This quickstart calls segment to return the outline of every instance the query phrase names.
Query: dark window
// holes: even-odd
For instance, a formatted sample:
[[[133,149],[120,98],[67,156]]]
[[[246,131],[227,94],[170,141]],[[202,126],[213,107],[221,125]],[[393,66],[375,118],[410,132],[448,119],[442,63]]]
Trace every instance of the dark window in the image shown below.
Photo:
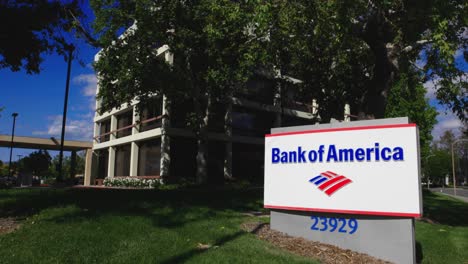
[[[124,113],[117,116],[117,129],[120,130],[117,132],[117,138],[125,137],[126,136],[131,135],[132,131],[132,127],[128,127],[128,126],[132,125],[133,119],[133,111],[128,111]],[[126,128],[124,129],[121,128]],[[123,129],[121,130],[118,129]]]
[[[110,134],[108,134],[110,131],[110,119],[108,119],[108,120],[100,122],[99,125],[100,136],[98,142],[104,142],[109,141],[110,137]]]
[[[160,169],[161,147],[161,143],[160,139],[154,139],[152,140],[144,141],[139,144],[138,168],[138,176],[156,176],[160,175]]]
[[[262,111],[258,111],[251,109],[247,109],[240,107],[236,107],[232,113],[232,127],[234,135],[251,136],[263,136],[268,133],[272,125],[275,118],[275,113],[268,112]]]
[[[114,176],[129,176],[130,170],[131,149],[131,145],[129,144],[128,144],[116,147],[115,154],[115,167]]]
[[[158,97],[153,99],[145,106],[141,112],[141,116],[140,119],[141,123],[140,130],[141,132],[153,129],[161,126],[162,104],[162,99]]]
[[[100,150],[96,151],[98,162],[98,173],[96,177],[98,179],[103,179],[108,176],[108,158],[109,158],[108,154],[108,150],[107,149],[105,150]]]

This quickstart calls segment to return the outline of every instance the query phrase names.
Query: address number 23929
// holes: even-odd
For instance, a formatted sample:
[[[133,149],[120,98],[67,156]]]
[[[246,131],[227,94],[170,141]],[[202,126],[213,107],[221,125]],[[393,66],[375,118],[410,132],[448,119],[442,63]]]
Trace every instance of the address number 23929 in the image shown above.
[[[337,231],[341,233],[345,233],[352,234],[356,232],[358,228],[358,224],[357,220],[353,218],[347,219],[343,218],[325,217],[321,217],[311,216],[312,222],[310,229],[313,230],[325,232],[326,231],[333,232]]]

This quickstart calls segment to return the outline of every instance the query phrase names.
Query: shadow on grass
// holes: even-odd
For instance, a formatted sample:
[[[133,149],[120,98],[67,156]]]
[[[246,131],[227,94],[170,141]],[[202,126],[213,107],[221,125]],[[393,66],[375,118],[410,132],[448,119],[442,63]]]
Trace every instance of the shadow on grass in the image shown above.
[[[162,264],[183,263],[190,259],[191,258],[197,255],[199,255],[211,249],[212,248],[204,249],[199,249],[195,248],[193,249],[188,251],[182,254],[174,256],[161,262]],[[213,246],[217,246],[220,247],[224,245],[226,243],[230,241],[234,240],[239,237],[246,234],[244,231],[240,231],[235,233],[234,234],[225,236],[220,239],[219,238]]]
[[[415,250],[416,248],[416,263],[422,263],[423,257],[424,259],[423,252],[423,251],[421,243],[418,241],[416,241]]]
[[[431,220],[441,224],[453,226],[468,226],[468,203],[463,202],[447,196],[443,196],[438,194],[433,193],[427,190],[423,190],[424,215],[425,217],[431,219]]]
[[[139,216],[150,217],[155,225],[169,228],[183,225],[194,220],[210,218],[229,211],[248,211],[261,209],[262,205],[261,200],[263,192],[258,190],[216,190],[204,188],[194,188],[190,189],[166,190],[120,190],[110,189],[106,190],[100,189],[51,189],[7,190],[8,194],[2,193],[8,199],[0,200],[0,215],[19,217],[27,217],[48,208],[74,206],[80,209],[47,219],[58,223],[65,222],[74,222],[106,215],[133,216]],[[198,209],[193,210],[194,206]]]

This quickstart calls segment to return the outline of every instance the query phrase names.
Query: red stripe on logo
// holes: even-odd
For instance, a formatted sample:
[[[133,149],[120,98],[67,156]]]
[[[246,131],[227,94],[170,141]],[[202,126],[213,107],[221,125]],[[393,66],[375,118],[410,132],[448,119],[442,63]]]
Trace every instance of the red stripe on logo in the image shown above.
[[[326,194],[330,196],[335,192],[346,185],[352,182],[351,180],[347,179],[345,180],[340,182],[336,184],[324,192],[326,193]]]
[[[333,178],[333,175],[327,173],[327,172],[323,172],[320,174],[328,178]]]
[[[319,189],[322,190],[326,189],[326,188],[335,183],[342,180],[343,179],[347,179],[343,176],[338,176],[340,177],[337,177],[327,181],[319,186]]]
[[[335,176],[337,176],[339,175],[330,171],[326,171],[326,172]]]

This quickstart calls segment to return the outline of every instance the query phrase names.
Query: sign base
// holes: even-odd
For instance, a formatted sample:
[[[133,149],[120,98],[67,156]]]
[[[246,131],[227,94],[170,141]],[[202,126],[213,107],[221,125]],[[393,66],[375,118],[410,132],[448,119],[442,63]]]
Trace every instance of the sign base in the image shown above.
[[[380,259],[396,263],[416,263],[414,228],[414,219],[410,218],[394,218],[371,216],[321,213],[297,211],[275,210],[271,210],[271,229],[279,231],[289,235],[336,246],[345,249],[349,249],[358,252],[367,254]],[[330,222],[330,219],[344,219],[348,221],[354,218],[358,224],[357,230],[351,234],[348,225],[341,230],[346,232],[340,232],[341,223],[337,220],[337,228],[331,233],[332,227],[328,226],[327,230],[319,231],[325,227],[319,223],[323,221]],[[315,221],[317,221],[316,230],[311,229]]]

